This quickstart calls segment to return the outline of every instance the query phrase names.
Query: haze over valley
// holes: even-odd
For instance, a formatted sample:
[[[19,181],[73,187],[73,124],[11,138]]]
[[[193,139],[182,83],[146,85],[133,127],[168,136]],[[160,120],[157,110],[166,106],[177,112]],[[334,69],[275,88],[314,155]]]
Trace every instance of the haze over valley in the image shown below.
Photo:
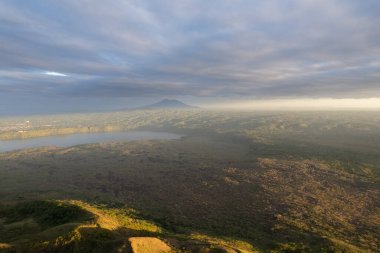
[[[380,3],[375,0],[353,1],[328,0],[206,1],[129,0],[103,1],[6,1],[0,3],[0,252],[170,253],[324,252],[359,253],[380,251],[380,35]]]

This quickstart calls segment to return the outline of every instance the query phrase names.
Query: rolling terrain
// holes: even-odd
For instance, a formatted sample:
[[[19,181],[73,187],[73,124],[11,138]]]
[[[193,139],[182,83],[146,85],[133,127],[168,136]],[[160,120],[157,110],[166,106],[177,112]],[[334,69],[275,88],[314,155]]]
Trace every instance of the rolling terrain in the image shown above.
[[[297,113],[276,113],[226,112],[195,110],[151,111],[147,110],[102,114],[49,116],[30,118],[12,118],[1,121],[0,139],[26,138],[65,133],[65,129],[75,131],[123,131],[133,129],[174,132],[185,136],[176,140],[154,140],[89,144],[70,147],[44,147],[0,153],[0,198],[2,205],[0,215],[0,246],[4,252],[16,252],[23,247],[54,252],[103,252],[106,246],[112,252],[137,252],[150,247],[160,247],[177,252],[378,252],[380,248],[380,182],[380,119],[377,113],[329,112]],[[28,120],[28,126],[20,134],[19,129],[10,127]],[[20,229],[30,234],[19,234]],[[39,211],[32,211],[37,206]]]

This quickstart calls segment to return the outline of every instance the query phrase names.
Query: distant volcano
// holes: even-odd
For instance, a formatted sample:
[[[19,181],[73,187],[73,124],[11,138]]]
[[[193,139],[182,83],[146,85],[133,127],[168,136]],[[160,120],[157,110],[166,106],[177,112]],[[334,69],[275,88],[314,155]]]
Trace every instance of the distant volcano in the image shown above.
[[[138,108],[141,109],[187,109],[196,108],[195,106],[191,106],[186,104],[182,102],[177,100],[163,99],[162,101],[149,105]]]

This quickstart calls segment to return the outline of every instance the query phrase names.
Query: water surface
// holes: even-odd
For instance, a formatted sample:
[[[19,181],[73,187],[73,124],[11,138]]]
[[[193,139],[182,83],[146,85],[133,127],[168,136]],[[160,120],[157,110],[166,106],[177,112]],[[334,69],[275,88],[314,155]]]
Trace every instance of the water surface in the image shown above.
[[[156,140],[177,139],[182,136],[177,134],[164,132],[140,131],[128,131],[126,132],[118,132],[96,133],[85,133],[65,135],[53,136],[41,137],[37,138],[25,139],[12,140],[0,141],[0,152],[39,147],[48,146],[70,147],[71,146],[82,144],[101,143],[119,141],[125,141],[148,140]]]

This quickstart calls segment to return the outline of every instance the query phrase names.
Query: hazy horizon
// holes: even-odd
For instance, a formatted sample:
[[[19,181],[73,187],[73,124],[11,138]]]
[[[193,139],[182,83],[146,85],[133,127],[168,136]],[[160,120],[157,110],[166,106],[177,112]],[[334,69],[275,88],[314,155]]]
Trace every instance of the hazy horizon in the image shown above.
[[[0,0],[0,252],[60,252],[207,253],[362,252],[380,252],[380,45],[380,0],[133,0],[32,0]]]
[[[168,98],[210,109],[277,110],[380,110],[380,33],[378,27],[380,23],[380,3],[374,0],[358,1],[349,0],[315,1],[304,0],[234,1],[113,1],[109,4],[102,1],[39,1],[27,2],[6,0],[0,2],[0,53],[0,115],[46,114],[74,112],[99,112],[146,105]]]

